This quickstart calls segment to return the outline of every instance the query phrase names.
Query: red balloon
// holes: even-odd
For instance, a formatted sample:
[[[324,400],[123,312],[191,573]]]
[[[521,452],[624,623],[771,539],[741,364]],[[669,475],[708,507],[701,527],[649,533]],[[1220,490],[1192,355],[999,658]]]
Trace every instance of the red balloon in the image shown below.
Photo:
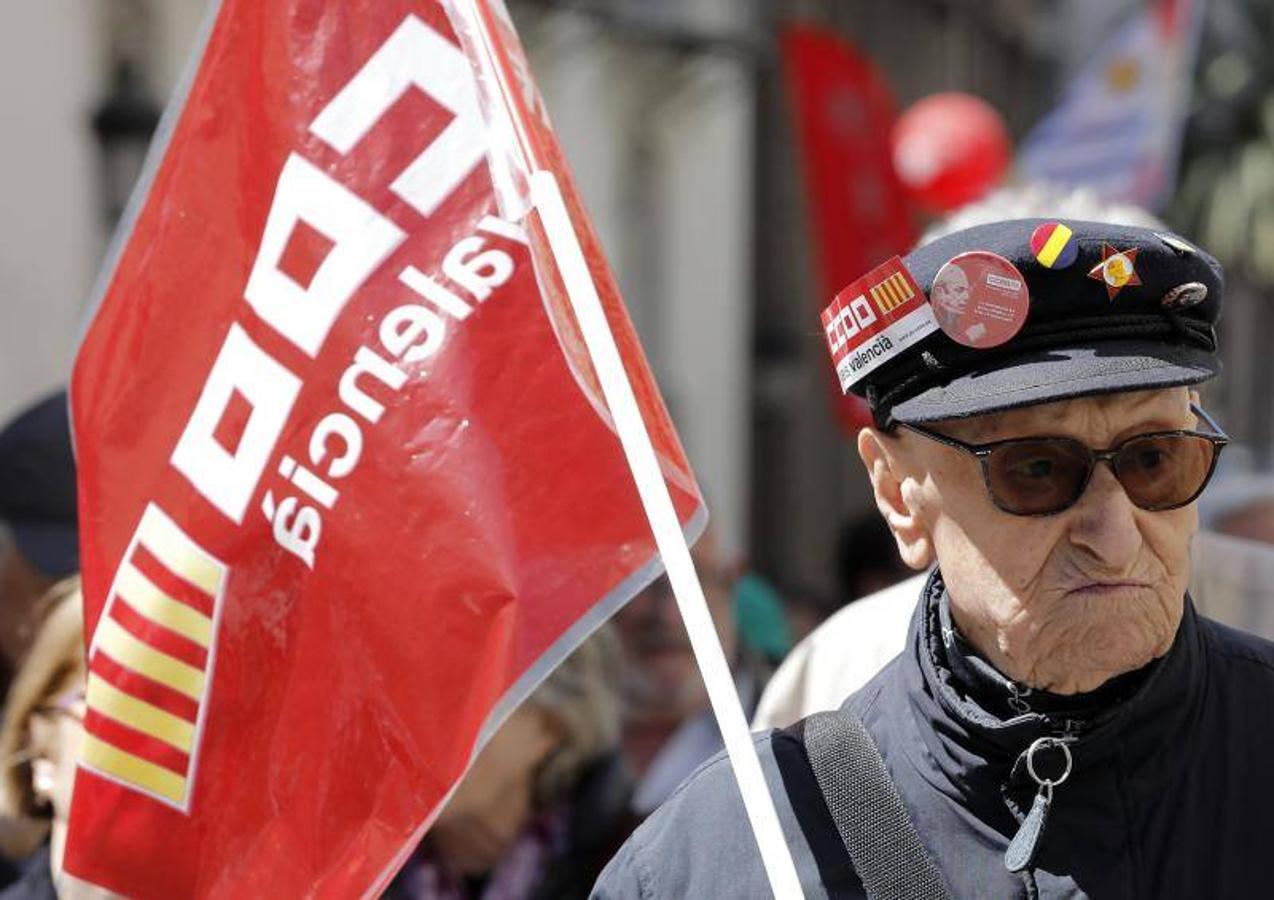
[[[929,95],[910,106],[895,123],[892,136],[893,162],[904,187],[916,202],[934,212],[948,212],[980,198],[1001,181],[1008,167],[1011,156],[1011,140],[1003,118],[990,104],[975,96],[956,91]]]

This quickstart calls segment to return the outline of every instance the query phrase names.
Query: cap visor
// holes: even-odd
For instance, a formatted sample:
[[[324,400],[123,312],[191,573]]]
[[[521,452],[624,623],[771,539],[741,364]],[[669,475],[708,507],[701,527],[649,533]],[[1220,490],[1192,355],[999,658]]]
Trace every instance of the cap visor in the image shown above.
[[[972,416],[1079,397],[1196,384],[1214,377],[1221,368],[1214,355],[1200,348],[1173,346],[1148,341],[1115,341],[1079,348],[1055,348],[997,361],[995,367],[965,373],[943,386],[933,387],[892,407],[891,416],[901,423],[919,423]]]

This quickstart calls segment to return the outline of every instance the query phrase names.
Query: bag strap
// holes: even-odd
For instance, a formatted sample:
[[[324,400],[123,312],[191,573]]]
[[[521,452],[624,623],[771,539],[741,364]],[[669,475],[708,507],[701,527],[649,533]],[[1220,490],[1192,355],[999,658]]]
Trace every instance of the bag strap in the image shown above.
[[[804,742],[809,762],[833,820],[870,900],[950,900],[950,894],[920,839],[876,745],[858,716],[848,709],[817,713],[805,719]]]

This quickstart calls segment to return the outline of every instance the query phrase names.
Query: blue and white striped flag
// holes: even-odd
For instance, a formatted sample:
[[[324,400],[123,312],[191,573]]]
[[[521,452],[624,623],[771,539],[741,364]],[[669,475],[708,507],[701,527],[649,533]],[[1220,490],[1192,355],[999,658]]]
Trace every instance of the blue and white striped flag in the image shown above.
[[[1151,0],[1114,32],[1066,89],[1059,103],[1020,144],[1016,172],[1021,180],[1089,188],[1107,201],[1134,203],[1153,210],[1163,205],[1173,187],[1205,0]]]

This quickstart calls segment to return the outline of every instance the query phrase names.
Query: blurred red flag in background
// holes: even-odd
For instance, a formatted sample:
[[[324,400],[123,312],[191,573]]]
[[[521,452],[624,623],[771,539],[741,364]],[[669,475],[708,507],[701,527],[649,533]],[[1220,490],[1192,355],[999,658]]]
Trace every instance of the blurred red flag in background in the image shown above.
[[[820,296],[812,320],[844,287],[890,257],[907,253],[916,236],[904,192],[893,167],[890,137],[895,118],[894,104],[886,81],[869,60],[840,35],[811,25],[794,25],[783,29],[781,44],[791,103],[795,113]],[[828,368],[829,384],[835,392],[837,416],[851,434],[871,422],[871,414],[859,397],[842,394],[832,370]]]
[[[130,896],[350,896],[382,887],[421,835],[480,744],[535,684],[606,616],[658,573],[651,533],[536,220],[498,199],[492,176],[509,177],[468,57],[437,0],[223,1],[213,20],[201,62],[166,121],[165,142],[105,271],[98,311],[78,356],[73,380],[89,659],[88,714],[65,863],[72,874]],[[517,70],[522,126],[561,187],[684,527],[695,532],[705,519],[701,498],[538,101],[510,24],[497,1],[482,4],[500,60]]]

